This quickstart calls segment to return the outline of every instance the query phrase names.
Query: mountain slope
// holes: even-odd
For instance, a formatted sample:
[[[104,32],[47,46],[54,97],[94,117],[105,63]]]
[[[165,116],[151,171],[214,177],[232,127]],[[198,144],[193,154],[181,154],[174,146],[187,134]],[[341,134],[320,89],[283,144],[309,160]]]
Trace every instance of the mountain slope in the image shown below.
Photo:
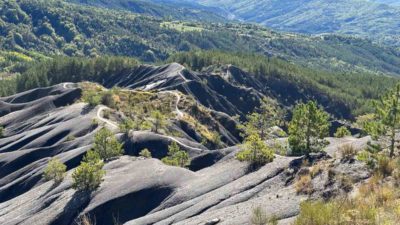
[[[200,128],[209,124],[224,137],[226,130],[233,132],[237,126],[227,126],[233,119],[224,113],[225,108],[211,103],[212,99],[229,102],[238,100],[246,92],[253,96],[244,96],[247,103],[258,98],[257,89],[263,86],[240,69],[228,66],[229,73],[216,74],[191,72],[176,63],[158,67],[143,65],[127,70],[103,81],[105,86],[112,87],[117,84],[122,87],[107,90],[94,83],[65,83],[31,90],[7,97],[0,98],[0,125],[5,127],[4,134],[0,139],[0,223],[9,225],[24,224],[46,225],[51,224],[63,225],[78,224],[79,216],[88,215],[100,225],[119,223],[131,225],[160,224],[232,224],[247,224],[254,205],[266,207],[269,217],[274,216],[284,224],[289,224],[298,213],[301,200],[309,198],[320,199],[327,195],[334,196],[347,192],[341,186],[341,179],[331,179],[327,169],[318,173],[312,178],[313,190],[312,196],[297,192],[296,181],[300,176],[304,158],[275,155],[275,160],[256,171],[250,171],[248,163],[238,161],[234,155],[242,149],[222,138],[223,143],[231,147],[206,147],[204,140],[195,138],[192,133],[199,133]],[[93,136],[103,126],[116,132],[116,136],[123,142],[126,155],[107,162],[104,168],[106,175],[98,190],[91,193],[73,190],[71,175],[93,143]],[[137,131],[130,130],[128,134],[118,133],[117,125],[125,116],[135,116],[142,113],[135,111],[130,115],[124,109],[124,103],[127,99],[126,94],[133,95],[134,105],[149,110],[162,109],[167,117],[167,126],[158,134],[145,127]],[[366,166],[359,162],[333,162],[330,155],[319,154],[308,159],[311,164],[321,163],[339,176],[343,173],[356,184],[371,176]],[[167,166],[158,159],[167,156],[167,147],[174,141],[193,159],[189,169]],[[68,172],[62,183],[56,184],[43,178],[43,171],[51,157],[56,157],[66,164]],[[93,88],[99,93],[105,91],[119,97],[118,107],[90,106],[84,102],[84,97]],[[344,143],[354,145],[357,150],[364,149],[370,139],[348,137],[340,141],[332,139],[327,149],[329,154],[335,154]],[[153,159],[138,158],[138,154],[144,147],[152,151]],[[205,92],[211,93],[210,98],[202,101]],[[173,113],[177,108],[183,113],[183,117]],[[176,103],[175,95],[170,91],[183,97]],[[202,84],[194,88],[190,88],[193,83]],[[195,118],[195,124],[189,123],[191,117]],[[176,89],[188,92],[175,92]],[[250,103],[242,106],[251,107]],[[192,97],[199,100],[193,102]]]
[[[138,13],[168,19],[195,21],[220,22],[226,22],[225,16],[219,15],[223,12],[220,9],[212,7],[207,7],[199,4],[193,3],[187,3],[179,1],[167,0],[98,0],[65,0],[66,2],[70,2],[94,6],[98,6],[107,8],[125,10],[130,11],[134,13]]]
[[[398,38],[399,34],[400,14],[400,8],[392,6],[391,4],[381,4],[374,2],[363,0],[341,0],[337,1],[323,0],[263,0],[259,1],[245,0],[216,0],[218,1],[199,0],[202,4],[213,6],[219,6],[237,16],[237,18],[250,22],[256,22],[279,30],[312,34],[331,33],[337,33],[354,35],[358,35],[364,37],[368,37],[380,42],[397,46],[400,46]]]
[[[204,50],[216,49],[226,51],[253,52],[268,56],[276,56],[286,60],[307,66],[325,70],[349,72],[349,71],[393,74],[400,74],[400,54],[397,50],[377,45],[365,40],[347,37],[327,35],[315,37],[274,32],[263,27],[249,24],[212,23],[168,21],[133,13],[79,5],[56,1],[30,0],[21,0],[17,2],[0,2],[0,28],[0,49],[22,52],[33,51],[51,55],[87,56],[110,55],[132,56],[137,57],[144,61],[153,62],[157,60],[164,60],[177,51]]]

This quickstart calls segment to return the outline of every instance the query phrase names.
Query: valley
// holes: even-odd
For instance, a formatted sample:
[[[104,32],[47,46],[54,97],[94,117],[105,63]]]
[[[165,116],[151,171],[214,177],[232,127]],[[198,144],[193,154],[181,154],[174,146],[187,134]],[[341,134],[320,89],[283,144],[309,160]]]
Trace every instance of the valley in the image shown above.
[[[343,0],[332,2],[321,0],[300,1],[168,0],[0,0],[0,224],[11,225],[222,225],[394,225],[400,222],[400,152],[400,54],[397,41],[398,3],[388,0]]]

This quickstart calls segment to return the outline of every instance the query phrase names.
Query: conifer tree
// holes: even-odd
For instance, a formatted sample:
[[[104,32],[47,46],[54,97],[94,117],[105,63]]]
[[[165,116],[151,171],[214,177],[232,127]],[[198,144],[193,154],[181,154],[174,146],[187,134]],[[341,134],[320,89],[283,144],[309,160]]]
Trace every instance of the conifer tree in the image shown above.
[[[73,188],[80,191],[92,191],[96,189],[101,183],[106,172],[103,169],[104,163],[101,159],[99,154],[97,152],[90,150],[86,154],[81,163],[75,170],[72,175],[73,183]]]
[[[106,128],[102,128],[101,130],[96,133],[95,138],[93,150],[99,154],[100,158],[106,161],[112,159],[110,158],[121,156],[124,152],[122,145],[116,138],[112,132]]]
[[[291,121],[289,124],[289,143],[292,149],[295,154],[305,154],[308,156],[310,152],[316,151],[320,151],[324,143],[323,138],[325,138],[329,133],[330,124],[328,120],[329,116],[323,109],[319,107],[315,101],[309,101],[307,104],[301,103],[296,106],[293,111],[293,116]]]
[[[390,141],[389,152],[390,150],[390,157],[393,157],[395,154],[395,145],[398,140],[396,140],[396,130],[400,128],[400,82],[395,87],[380,98],[380,100],[375,102],[374,105],[375,112],[373,116],[373,120],[366,123],[365,128],[371,135],[375,137],[382,136],[388,137]]]
[[[168,148],[168,156],[163,158],[162,160],[165,164],[173,166],[185,167],[186,166],[190,163],[190,159],[188,153],[180,149],[179,145],[175,142],[173,142]]]
[[[274,153],[266,144],[257,133],[253,133],[245,139],[243,145],[241,146],[242,150],[238,154],[237,152],[236,158],[240,161],[245,161],[249,162],[253,169],[255,169],[269,162],[273,161],[274,157]]]
[[[160,130],[166,126],[166,120],[165,115],[163,115],[160,111],[156,110],[157,111],[153,111],[151,115],[154,120],[153,127],[153,131],[156,133],[158,133]]]
[[[55,183],[59,183],[64,179],[65,173],[67,168],[66,165],[61,162],[58,158],[53,158],[51,159],[50,159],[44,171],[44,175],[43,175],[46,180],[54,180]]]
[[[250,136],[252,131],[258,133],[261,139],[266,139],[268,135],[270,128],[274,126],[280,125],[284,114],[275,103],[265,97],[261,102],[261,106],[252,113],[247,116],[247,120],[241,128],[244,130],[244,136]]]

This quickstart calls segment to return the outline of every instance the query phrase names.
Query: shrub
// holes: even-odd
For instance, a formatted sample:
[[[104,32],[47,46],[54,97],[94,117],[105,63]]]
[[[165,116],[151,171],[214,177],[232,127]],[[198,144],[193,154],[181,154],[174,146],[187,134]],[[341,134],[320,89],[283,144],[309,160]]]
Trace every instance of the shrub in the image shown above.
[[[313,188],[311,175],[307,174],[308,175],[303,175],[299,177],[295,185],[296,192],[299,194],[310,194],[313,192]]]
[[[4,129],[1,125],[0,127],[0,137],[1,139],[4,135]]]
[[[53,158],[51,159],[50,159],[44,171],[44,178],[49,181],[50,180],[54,180],[55,183],[59,183],[64,179],[66,171],[67,168],[65,164],[64,164],[57,158]]]
[[[128,118],[128,119],[123,120],[123,121],[119,126],[120,131],[127,134],[131,130],[135,128],[135,121],[132,121],[134,120]]]
[[[122,145],[116,138],[112,132],[106,128],[102,128],[101,130],[96,133],[95,138],[93,150],[97,152],[99,154],[100,158],[105,160],[106,161],[111,159],[115,157],[121,156],[124,152]]]
[[[182,151],[176,142],[174,142],[167,148],[169,149],[168,154],[168,156],[163,158],[162,161],[164,163],[168,165],[175,166],[183,167],[187,166],[190,162],[190,159],[188,153],[184,151]]]
[[[101,104],[101,95],[99,95],[97,91],[91,90],[92,91],[88,91],[84,94],[83,99],[86,102],[91,106],[94,107]]]
[[[241,151],[236,154],[236,158],[240,161],[245,161],[250,162],[253,168],[258,168],[256,167],[262,166],[269,162],[273,161],[274,157],[274,152],[263,142],[258,134],[254,133],[252,134],[246,138],[242,146],[242,151]]]
[[[320,225],[341,224],[342,219],[341,216],[345,213],[340,210],[343,209],[334,202],[325,203],[321,201],[313,202],[307,201],[302,203],[301,204],[300,209],[300,213],[295,222],[294,225]]]
[[[116,103],[115,102],[114,97],[111,91],[109,91],[105,93],[101,98],[101,102],[102,104],[111,108],[115,108],[116,107]]]
[[[152,158],[152,155],[150,151],[146,148],[147,149],[143,149],[139,154],[141,157],[148,158]]]
[[[104,163],[101,159],[98,153],[90,150],[87,153],[80,165],[76,168],[72,175],[73,183],[73,188],[79,191],[92,191],[96,189],[101,184],[103,176],[105,175],[105,171],[101,169],[104,165]]]
[[[264,210],[260,207],[257,207],[252,210],[251,223],[253,225],[266,225],[268,221],[268,219]]]
[[[343,126],[341,127],[339,127],[334,135],[337,138],[342,138],[347,136],[351,136],[351,132],[346,128],[348,127]]]
[[[363,150],[365,151],[358,152],[357,157],[356,156],[357,160],[358,160],[367,164],[369,168],[374,169],[376,166],[376,161],[373,154],[372,155],[369,151]]]

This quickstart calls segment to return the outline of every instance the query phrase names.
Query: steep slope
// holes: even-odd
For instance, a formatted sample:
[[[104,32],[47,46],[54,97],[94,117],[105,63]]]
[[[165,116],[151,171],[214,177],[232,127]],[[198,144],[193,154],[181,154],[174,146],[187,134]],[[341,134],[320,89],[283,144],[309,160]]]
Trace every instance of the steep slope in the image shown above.
[[[283,1],[273,0],[254,1],[250,0],[245,1],[229,0],[210,1],[206,0],[200,0],[201,3],[212,6],[220,6],[237,16],[237,18],[250,22],[256,22],[279,30],[314,34],[329,33],[336,33],[356,35],[364,37],[370,37],[380,42],[400,46],[397,38],[400,19],[400,9],[390,4],[380,4],[372,1],[360,0],[341,0],[337,1],[321,0],[287,0]]]

